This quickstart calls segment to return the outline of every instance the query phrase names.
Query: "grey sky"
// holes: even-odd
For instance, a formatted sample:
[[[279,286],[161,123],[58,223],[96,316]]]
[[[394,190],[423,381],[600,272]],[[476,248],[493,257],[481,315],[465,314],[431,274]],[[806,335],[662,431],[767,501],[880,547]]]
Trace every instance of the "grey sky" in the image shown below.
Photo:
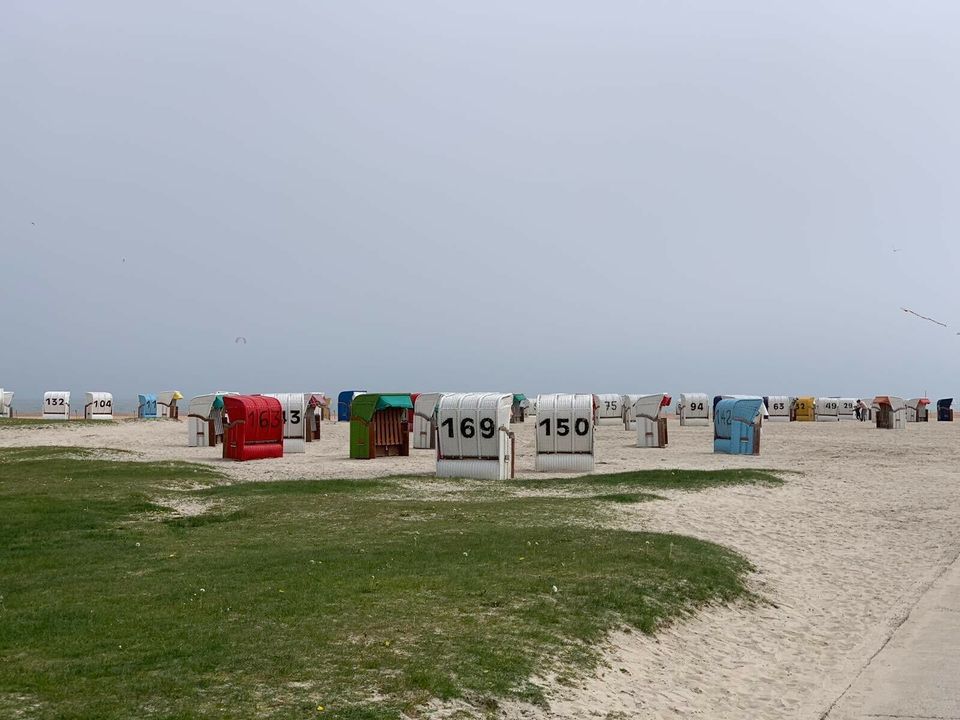
[[[956,394],[960,322],[955,283],[958,260],[960,4],[953,2],[497,2],[39,2],[12,0],[0,25],[0,334],[0,386],[34,398],[46,389],[109,390],[119,396],[174,387],[185,391],[370,390],[679,391],[838,394]],[[957,326],[945,329],[901,313],[901,304]]]

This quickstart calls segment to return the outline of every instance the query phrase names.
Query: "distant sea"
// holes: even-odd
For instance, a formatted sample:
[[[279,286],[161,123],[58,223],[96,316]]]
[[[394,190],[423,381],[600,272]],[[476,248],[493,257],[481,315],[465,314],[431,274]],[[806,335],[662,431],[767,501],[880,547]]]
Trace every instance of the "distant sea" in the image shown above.
[[[15,394],[13,404],[13,417],[34,417],[42,414],[42,406],[43,400],[42,396],[21,398],[19,394]],[[135,415],[137,410],[138,402],[134,399],[117,398],[115,395],[113,402],[113,408],[114,414],[129,415]],[[81,394],[71,394],[71,417],[82,418],[84,413],[85,395]],[[179,403],[182,413],[186,408],[186,398]]]

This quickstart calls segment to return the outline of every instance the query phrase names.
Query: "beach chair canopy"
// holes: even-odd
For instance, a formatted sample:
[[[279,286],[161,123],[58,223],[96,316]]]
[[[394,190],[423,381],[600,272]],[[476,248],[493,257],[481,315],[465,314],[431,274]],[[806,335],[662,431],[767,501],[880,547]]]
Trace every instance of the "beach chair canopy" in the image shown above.
[[[714,397],[713,407],[715,412],[720,401],[725,400],[760,400],[760,409],[763,417],[768,419],[769,413],[764,397],[753,395],[721,395]]]
[[[876,396],[874,399],[874,405],[878,407],[889,406],[894,411],[904,410],[906,406],[904,399],[894,396]]]
[[[377,411],[389,408],[413,409],[413,404],[409,394],[395,393],[380,394],[375,392],[356,396],[353,400],[351,408],[351,417],[357,417],[369,423]]]
[[[195,415],[204,418],[208,418],[212,410],[216,407],[216,409],[223,409],[223,404],[222,393],[210,393],[196,396],[190,399],[188,406],[188,415]]]
[[[416,413],[428,418],[434,415],[437,406],[443,393],[433,392],[426,393],[417,393],[415,398],[411,395]]]
[[[351,416],[351,406],[355,397],[366,392],[365,390],[351,390],[347,391],[343,391],[338,395],[337,408],[337,421],[348,421]]]
[[[661,393],[636,396],[632,406],[632,415],[637,418],[658,419],[663,408],[670,404],[664,401],[669,399],[668,395]]]

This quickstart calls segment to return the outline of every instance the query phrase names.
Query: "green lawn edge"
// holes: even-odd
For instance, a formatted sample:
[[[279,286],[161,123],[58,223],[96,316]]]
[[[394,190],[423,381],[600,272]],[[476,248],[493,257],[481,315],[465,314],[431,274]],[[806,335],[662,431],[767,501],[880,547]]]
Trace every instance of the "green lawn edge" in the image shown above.
[[[625,531],[603,526],[605,507],[657,498],[631,490],[576,497],[469,495],[458,498],[383,497],[403,480],[328,480],[223,484],[223,475],[203,464],[99,460],[97,450],[70,448],[19,448],[0,450],[0,534],[5,552],[0,561],[0,714],[27,706],[36,718],[149,717],[314,717],[359,718],[393,718],[416,713],[429,701],[465,700],[480,711],[491,712],[506,698],[545,704],[541,689],[530,679],[551,669],[573,676],[596,667],[605,635],[621,626],[649,633],[708,604],[755,600],[747,586],[748,560],[718,545],[683,536]],[[647,486],[635,481],[603,483],[594,475],[569,479],[601,489]],[[171,498],[202,506],[200,514],[180,513],[159,501]],[[711,487],[698,479],[686,489]]]

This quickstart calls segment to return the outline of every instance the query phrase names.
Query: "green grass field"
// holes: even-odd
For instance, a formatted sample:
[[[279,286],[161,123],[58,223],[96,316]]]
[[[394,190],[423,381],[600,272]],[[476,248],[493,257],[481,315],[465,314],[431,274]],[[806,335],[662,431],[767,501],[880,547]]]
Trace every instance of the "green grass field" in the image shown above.
[[[700,488],[744,482],[779,483],[771,474],[659,472],[492,485],[488,490],[466,482],[462,493],[413,492],[398,479],[359,481],[305,481],[228,485],[208,467],[183,463],[148,463],[95,459],[76,447],[0,450],[0,718],[398,718],[403,712],[415,717],[427,701],[463,698],[482,713],[493,713],[504,697],[545,702],[530,677],[551,667],[570,678],[598,661],[596,645],[612,628],[625,627],[647,632],[704,604],[752,598],[744,584],[748,561],[722,547],[685,537],[604,528],[604,514],[615,506],[654,499],[645,489]],[[522,497],[512,487],[570,487],[589,494]]]
[[[564,478],[525,479],[513,481],[513,485],[540,490],[588,491],[615,488],[653,490],[703,490],[709,488],[748,484],[779,485],[783,481],[770,471],[758,469],[690,470],[650,470],[588,475]]]
[[[80,418],[73,418],[68,421],[62,420],[54,420],[38,418],[0,418],[0,430],[6,427],[15,428],[46,426],[69,427],[97,426],[106,424],[109,425],[117,421],[109,420],[91,420]]]

